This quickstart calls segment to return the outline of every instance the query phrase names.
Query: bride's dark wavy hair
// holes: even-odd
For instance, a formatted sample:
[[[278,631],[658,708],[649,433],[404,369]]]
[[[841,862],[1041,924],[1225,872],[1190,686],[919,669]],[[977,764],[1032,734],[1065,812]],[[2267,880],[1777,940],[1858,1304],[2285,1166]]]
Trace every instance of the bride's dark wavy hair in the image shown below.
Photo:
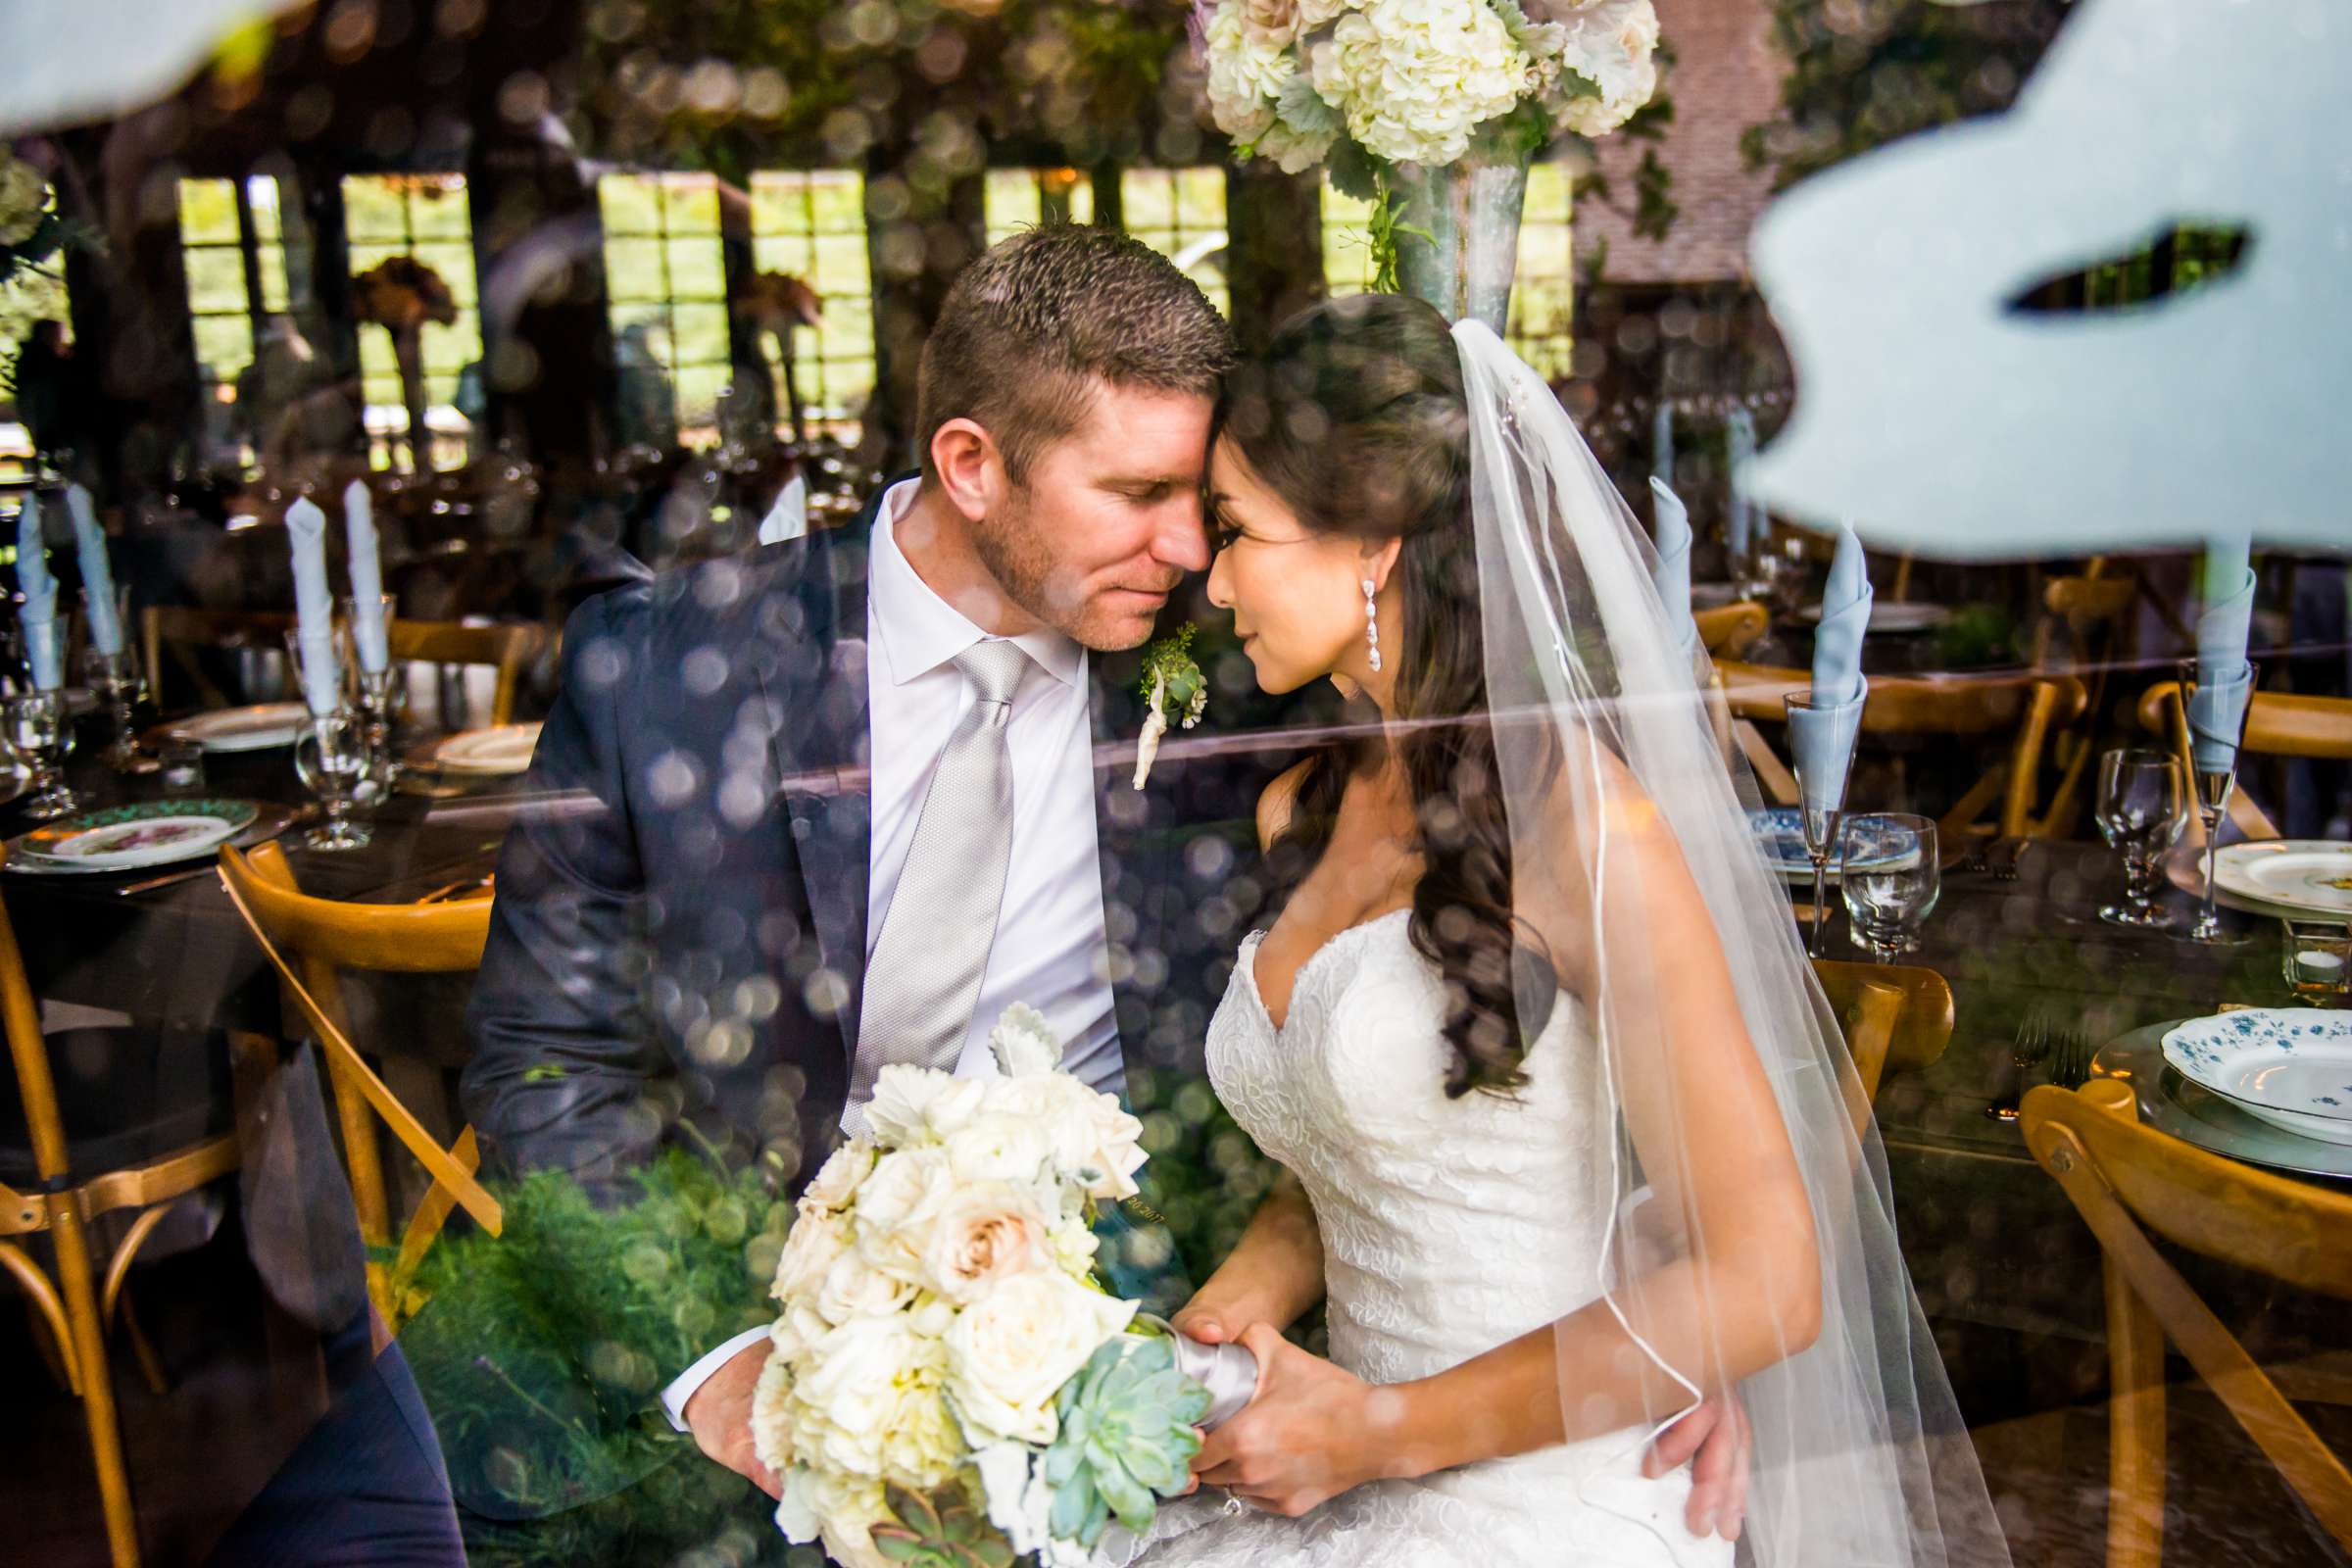
[[[1463,379],[1456,348],[1443,315],[1421,301],[1396,295],[1362,295],[1326,302],[1285,322],[1264,352],[1236,367],[1223,383],[1211,434],[1230,437],[1252,471],[1310,531],[1377,542],[1397,539],[1403,623],[1395,632],[1395,717],[1452,721],[1403,727],[1393,744],[1416,812],[1424,869],[1413,895],[1409,939],[1441,971],[1446,995],[1444,1034],[1453,1054],[1445,1085],[1450,1098],[1476,1090],[1506,1094],[1526,1083],[1523,1058],[1542,1018],[1523,1031],[1513,985],[1515,960],[1550,968],[1539,938],[1513,917],[1511,848],[1488,710]],[[1386,748],[1376,740],[1315,753],[1269,860],[1287,893],[1320,858],[1348,777],[1379,765]]]

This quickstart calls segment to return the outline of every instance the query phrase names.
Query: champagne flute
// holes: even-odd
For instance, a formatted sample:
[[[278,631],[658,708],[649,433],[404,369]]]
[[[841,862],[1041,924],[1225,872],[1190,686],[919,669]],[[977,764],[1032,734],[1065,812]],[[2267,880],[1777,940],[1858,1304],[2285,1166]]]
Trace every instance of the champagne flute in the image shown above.
[[[1908,813],[1866,813],[1845,817],[1842,836],[1841,892],[1852,931],[1879,963],[1891,963],[1898,955],[1918,950],[1918,929],[1939,901],[1940,877],[1936,825],[1930,818]]]
[[[1852,737],[1864,697],[1855,697],[1843,702],[1825,702],[1808,693],[1788,695],[1783,701],[1789,728],[1790,750],[1799,786],[1799,813],[1808,856],[1814,866],[1812,955],[1819,957],[1830,913],[1826,896],[1826,870],[1838,842],[1839,824],[1852,756]]]
[[[2170,755],[2149,749],[2118,748],[2102,755],[2095,819],[2108,844],[2123,853],[2126,874],[2126,903],[2101,906],[2099,914],[2103,921],[2138,929],[2165,929],[2173,925],[2172,915],[2155,903],[2153,884],[2157,860],[2180,831],[2185,815],[2185,789],[2179,764]]]
[[[2245,696],[2226,735],[2198,730],[2193,696],[2199,684],[2199,661],[2191,659],[2180,661],[2179,696],[2191,737],[2191,763],[2195,781],[2199,812],[2205,831],[2204,887],[2200,911],[2185,939],[2205,945],[2235,945],[2249,938],[2229,931],[2217,917],[2214,873],[2220,827],[2234,785],[2236,753],[2260,670],[2250,660],[2244,666]],[[2198,756],[2198,740],[2228,743],[2228,760],[2216,768]]]

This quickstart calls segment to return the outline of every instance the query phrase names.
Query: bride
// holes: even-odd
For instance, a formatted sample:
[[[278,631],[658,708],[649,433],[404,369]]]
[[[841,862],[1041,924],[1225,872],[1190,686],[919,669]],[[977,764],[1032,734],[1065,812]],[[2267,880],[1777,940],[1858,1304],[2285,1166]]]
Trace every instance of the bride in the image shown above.
[[[1545,384],[1488,332],[1399,296],[1331,302],[1291,322],[1223,391],[1210,463],[1214,603],[1230,612],[1261,686],[1279,693],[1328,677],[1365,710],[1358,739],[1297,764],[1260,801],[1259,835],[1289,890],[1274,922],[1245,941],[1206,1045],[1215,1091],[1286,1176],[1176,1324],[1197,1340],[1248,1345],[1262,1369],[1254,1402],[1209,1436],[1195,1467],[1200,1494],[1162,1511],[1143,1568],[1732,1564],[1736,1546],[1686,1515],[1689,1470],[1649,1475],[1648,1443],[1705,1396],[1736,1392],[1753,1428],[1745,1560],[1772,1567],[2008,1562],[1980,1475],[1895,1250],[1881,1154],[1827,1006],[1745,830],[1744,799],[1706,726],[1689,653],[1673,645],[1634,524]],[[1318,1298],[1328,1301],[1328,1361],[1281,1337]]]

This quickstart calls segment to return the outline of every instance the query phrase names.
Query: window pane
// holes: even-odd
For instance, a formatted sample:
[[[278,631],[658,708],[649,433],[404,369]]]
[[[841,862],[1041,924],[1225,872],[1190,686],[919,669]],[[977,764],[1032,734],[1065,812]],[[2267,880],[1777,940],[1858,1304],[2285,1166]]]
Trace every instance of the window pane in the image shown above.
[[[815,268],[815,241],[810,237],[761,234],[754,239],[755,266],[761,270],[776,270],[808,278]]]
[[[605,252],[610,299],[615,302],[660,301],[665,297],[662,249],[662,243],[657,239],[615,238],[606,241]]]
[[[224,179],[183,179],[178,182],[180,230],[183,244],[234,243],[238,238],[232,182]]]
[[[198,317],[191,322],[199,364],[210,370],[215,381],[231,382],[252,362],[252,335],[248,319],[240,314],[235,316]]]
[[[266,243],[257,248],[262,298],[265,311],[283,312],[288,308],[289,290],[284,246],[274,243]]]
[[[715,419],[715,409],[719,391],[729,378],[728,367],[695,367],[682,369],[675,375],[681,425],[703,427],[702,435],[707,438]]]
[[[862,235],[864,229],[862,176],[853,172],[825,172],[811,176],[808,181],[808,197],[814,230],[819,233],[853,233]]]
[[[347,176],[343,182],[347,236],[357,250],[358,241],[401,243],[407,239],[406,218],[402,200],[381,178],[367,176]]]
[[[244,273],[241,253],[232,246],[187,250],[183,258],[191,310],[198,315],[245,311]]]
[[[470,231],[466,186],[462,175],[410,176],[408,180],[412,228],[418,239],[465,239]]]
[[[719,207],[716,181],[712,176],[700,174],[673,174],[663,176],[662,185],[664,214],[667,232],[672,235],[693,234],[716,235],[719,228]]]
[[[675,366],[725,364],[728,359],[728,345],[726,312],[723,305],[680,305],[673,311],[671,327],[675,344]]]
[[[984,195],[984,206],[987,236],[991,244],[1024,228],[1035,226],[1041,219],[1041,201],[1036,172],[1026,170],[997,170],[987,173]]]
[[[667,241],[668,285],[673,299],[722,300],[725,296],[720,245],[715,238],[673,238]]]
[[[862,232],[853,235],[824,235],[814,241],[815,277],[811,282],[823,293],[855,292],[862,296],[868,292],[868,253]]]
[[[469,245],[463,243],[420,244],[413,251],[417,261],[432,269],[450,288],[454,302],[463,310],[473,306],[475,296],[472,253]]]
[[[603,224],[609,236],[626,235],[635,236],[659,233],[660,214],[657,176],[629,173],[612,173],[599,179],[598,193]]]

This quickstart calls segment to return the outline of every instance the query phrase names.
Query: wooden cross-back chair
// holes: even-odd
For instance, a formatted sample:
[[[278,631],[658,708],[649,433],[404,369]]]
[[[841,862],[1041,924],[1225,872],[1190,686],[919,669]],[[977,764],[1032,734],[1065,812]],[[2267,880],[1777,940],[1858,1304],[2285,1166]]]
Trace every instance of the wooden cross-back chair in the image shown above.
[[[2129,646],[2128,613],[2141,598],[2138,578],[2127,569],[2112,575],[2105,558],[2091,558],[2081,574],[2052,576],[2043,583],[2043,613],[2035,627],[2031,662],[2034,670],[2074,673],[2084,679],[2089,703],[2081,721],[2058,727],[2051,740],[2052,761],[2060,771],[2046,817],[2056,837],[2070,836],[2094,783],[2088,772],[2098,750],[2098,728],[2106,711],[2108,671]],[[2056,634],[2062,625],[2067,632],[2063,653]]]
[[[1712,658],[1739,659],[1767,632],[1770,621],[1769,611],[1762,603],[1743,601],[1692,612],[1703,648]]]
[[[2352,1194],[2280,1176],[2215,1154],[2140,1124],[2131,1084],[2098,1078],[2078,1091],[2036,1086],[2023,1098],[2020,1114],[2029,1150],[2071,1200],[2101,1245],[2111,1380],[2107,1568],[2158,1568],[2162,1557],[2165,1480],[2165,1343],[2173,1342],[2343,1551],[2352,1552],[2352,1474],[2289,1400],[2352,1404],[2352,1367],[2330,1355],[2292,1367],[2263,1368],[2154,1244],[2154,1238],[2304,1291],[2352,1301]]]
[[[360,905],[302,894],[281,850],[272,842],[245,854],[223,845],[219,860],[222,882],[278,971],[288,1002],[319,1040],[335,1092],[337,1117],[363,1240],[373,1250],[388,1243],[393,1219],[374,1124],[379,1117],[434,1180],[404,1231],[395,1263],[368,1263],[369,1294],[387,1326],[398,1326],[405,1284],[452,1210],[461,1206],[494,1236],[502,1226],[501,1205],[475,1179],[479,1152],[470,1126],[446,1150],[385,1084],[351,1040],[340,971],[351,969],[408,973],[462,972],[478,968],[493,903],[488,897],[411,905]]]
[[[489,719],[496,726],[511,722],[519,679],[536,642],[538,627],[513,622],[488,625],[393,619],[386,630],[390,656],[394,661],[451,665],[489,666],[496,671]]]
[[[283,633],[294,625],[294,615],[284,612],[211,610],[160,605],[143,610],[140,620],[142,662],[152,699],[162,704],[169,675],[178,677],[192,690],[201,709],[218,709],[231,706],[231,698],[220,690],[196,655],[199,650],[244,648],[274,651],[282,648]]]
[[[1856,1083],[1850,1088],[1848,1108],[1858,1133],[1867,1125],[1878,1091],[1889,1071],[1922,1071],[1939,1058],[1950,1041],[1955,1018],[1953,997],[1947,981],[1937,971],[1918,966],[1880,964],[1816,958],[1812,964],[1839,1020],[1856,1072]]]
[[[1860,727],[1861,736],[1946,736],[1981,739],[2009,738],[2002,756],[1936,823],[1946,843],[1992,833],[2002,836],[2046,837],[2053,830],[2047,817],[2035,817],[2041,762],[2052,727],[2073,722],[2086,710],[2087,693],[2080,678],[2063,673],[1981,676],[1872,676]],[[1795,777],[1755,728],[1758,722],[1785,723],[1784,697],[1812,690],[1809,671],[1718,662],[1717,669],[1737,745],[1748,758],[1765,792],[1781,805],[1797,804]],[[1978,821],[1997,801],[1998,816],[1990,826]]]
[[[2259,756],[2328,760],[2352,760],[2352,699],[2257,691],[2250,698],[2239,751]],[[2182,768],[2185,787],[2194,789],[2191,746],[2180,682],[2168,681],[2151,686],[2141,697],[2137,715],[2143,729],[2167,742]],[[2228,812],[2249,839],[2275,839],[2280,836],[2276,826],[2242,789],[2232,790]],[[2202,823],[2193,813],[2182,842],[2203,843]]]
[[[252,647],[276,651],[296,618],[285,612],[201,610],[182,607],[152,607],[143,612],[141,631],[144,666],[153,692],[161,700],[167,672],[186,681],[203,709],[229,707],[230,699],[212,681],[195,653],[199,649]],[[495,673],[490,715],[492,724],[510,723],[522,672],[535,647],[538,628],[527,623],[472,624],[393,618],[386,626],[389,653],[394,662],[490,667]]]
[[[137,1530],[108,1350],[108,1332],[120,1314],[149,1386],[162,1393],[163,1371],[128,1306],[127,1271],[145,1241],[180,1199],[239,1168],[241,1149],[224,1095],[209,1082],[195,1098],[169,1082],[152,1054],[181,1048],[171,1039],[146,1038],[147,1068],[158,1080],[145,1104],[97,1108],[86,1092],[67,1107],[12,926],[0,904],[0,1011],[31,1158],[29,1171],[7,1169],[10,1180],[33,1180],[24,1190],[0,1181],[0,1266],[25,1294],[47,1333],[65,1384],[82,1404],[112,1561],[121,1568],[139,1562]],[[132,1029],[74,1030],[65,1052],[98,1047],[98,1070],[85,1082],[116,1102],[132,1089],[122,1075],[138,1070]],[[91,1222],[105,1214],[136,1211],[100,1275],[91,1249]],[[47,1233],[55,1264],[54,1278],[16,1239]],[[184,1049],[215,1050],[209,1039]]]

